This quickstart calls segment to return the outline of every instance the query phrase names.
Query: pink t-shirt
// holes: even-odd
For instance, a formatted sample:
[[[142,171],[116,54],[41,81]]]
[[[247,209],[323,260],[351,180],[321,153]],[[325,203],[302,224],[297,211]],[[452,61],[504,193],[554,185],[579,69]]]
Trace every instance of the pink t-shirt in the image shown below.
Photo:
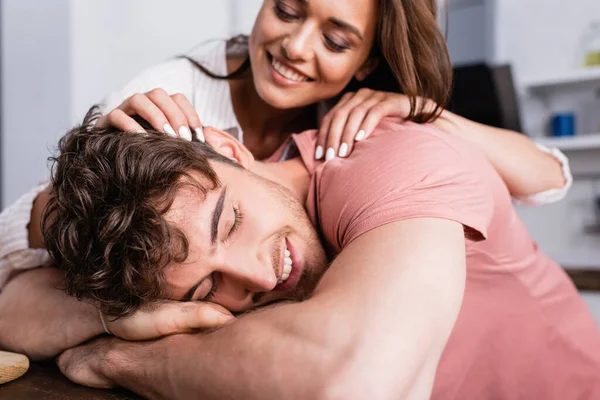
[[[539,250],[513,208],[510,196],[501,178],[478,150],[456,137],[427,126],[399,122],[387,119],[367,140],[357,143],[351,156],[324,162],[315,161],[316,132],[310,131],[293,136],[305,164],[313,175],[306,207],[313,222],[318,225],[332,257],[355,239],[369,230],[390,222],[419,217],[437,217],[460,222],[465,228],[467,260],[467,276],[463,303],[457,321],[438,367],[432,399],[555,400],[600,399],[600,332],[573,284],[563,270]]]

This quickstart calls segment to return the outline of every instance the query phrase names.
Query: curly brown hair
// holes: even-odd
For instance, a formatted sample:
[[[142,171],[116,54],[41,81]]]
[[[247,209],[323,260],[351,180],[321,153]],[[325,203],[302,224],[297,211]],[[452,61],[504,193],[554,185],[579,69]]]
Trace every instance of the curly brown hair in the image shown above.
[[[66,292],[80,299],[92,300],[104,313],[117,317],[126,316],[164,295],[164,268],[172,263],[185,261],[188,253],[188,240],[182,232],[168,223],[164,216],[171,206],[178,190],[187,185],[194,186],[201,196],[220,185],[218,178],[209,161],[217,161],[238,165],[217,153],[207,144],[168,137],[162,133],[147,129],[147,134],[123,132],[115,129],[99,129],[92,126],[98,113],[92,108],[82,125],[73,129],[59,141],[58,155],[49,159],[52,163],[51,195],[43,216],[42,227],[45,244],[56,265],[64,273]],[[200,173],[207,179],[202,184],[190,176],[192,170]]]

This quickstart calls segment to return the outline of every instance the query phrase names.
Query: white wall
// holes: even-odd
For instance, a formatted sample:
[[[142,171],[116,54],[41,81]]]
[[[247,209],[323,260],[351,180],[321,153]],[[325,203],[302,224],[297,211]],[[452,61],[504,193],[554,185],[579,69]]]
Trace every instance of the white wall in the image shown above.
[[[100,100],[108,93],[124,84],[145,67],[167,60],[174,56],[183,54],[202,41],[214,38],[229,38],[231,29],[231,5],[229,1],[199,0],[103,0],[71,0],[70,25],[73,33],[71,36],[72,106],[72,122],[79,122],[91,104]]]
[[[2,0],[2,85],[3,89],[2,130],[2,195],[1,204],[5,206],[48,175],[46,159],[59,138],[74,124],[79,122],[87,109],[107,94],[125,83],[144,67],[163,61],[188,50],[196,44],[208,39],[230,37],[232,21],[231,1],[195,0],[66,0]]]
[[[256,16],[264,0],[232,0],[232,24],[235,34],[250,34]]]
[[[0,203],[6,205],[43,178],[47,169],[48,146],[53,145],[60,136],[69,126],[69,111],[71,100],[69,95],[71,88],[69,50],[68,46],[70,30],[68,23],[69,0],[2,0],[2,52],[1,56],[2,70],[2,108],[1,145],[2,197]]]
[[[502,33],[497,36],[497,61],[512,61],[518,75],[524,77],[534,77],[542,73],[547,73],[568,71],[580,65],[579,52],[582,31],[594,20],[600,20],[600,1],[594,0],[572,0],[568,1],[560,0],[496,0],[496,23],[498,31]]]

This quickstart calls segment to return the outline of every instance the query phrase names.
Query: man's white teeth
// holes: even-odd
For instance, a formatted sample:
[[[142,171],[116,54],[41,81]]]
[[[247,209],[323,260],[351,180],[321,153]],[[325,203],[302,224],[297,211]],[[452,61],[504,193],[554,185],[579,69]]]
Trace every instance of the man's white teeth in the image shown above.
[[[298,82],[304,82],[308,80],[308,78],[288,68],[274,58],[272,60],[272,64],[275,70],[281,74],[281,75],[290,80]]]
[[[284,260],[283,273],[280,280],[277,282],[280,283],[286,281],[289,277],[292,270],[292,264],[293,264],[290,251],[286,248],[284,252],[285,256]]]

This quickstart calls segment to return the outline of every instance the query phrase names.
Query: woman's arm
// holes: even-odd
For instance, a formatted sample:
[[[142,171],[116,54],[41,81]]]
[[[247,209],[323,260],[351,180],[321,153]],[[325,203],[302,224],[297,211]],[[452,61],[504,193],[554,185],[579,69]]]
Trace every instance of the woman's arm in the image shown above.
[[[91,304],[66,295],[59,287],[63,278],[63,273],[53,268],[41,268],[35,270],[23,272],[10,281],[5,287],[0,295],[0,348],[25,354],[35,360],[50,358],[69,348],[80,344],[104,332],[97,309]]]
[[[48,184],[43,184],[32,189],[0,213],[0,291],[8,280],[21,271],[49,264],[50,258],[46,250],[42,248],[41,231],[39,224],[41,213],[45,205],[44,195],[40,196],[40,201],[36,200],[39,194],[44,192]],[[34,202],[36,205],[34,211]]]
[[[572,181],[567,158],[556,149],[540,149],[526,135],[477,123],[444,110],[440,117],[434,123],[439,129],[456,135],[473,144],[483,152],[502,177],[512,196],[523,203],[542,204],[558,201],[567,194]],[[323,118],[320,125],[316,158],[329,157],[348,157],[352,151],[356,141],[365,140],[373,131],[382,119],[386,117],[406,118],[411,110],[409,98],[403,94],[373,91],[368,89],[362,89],[355,93],[347,93]]]

